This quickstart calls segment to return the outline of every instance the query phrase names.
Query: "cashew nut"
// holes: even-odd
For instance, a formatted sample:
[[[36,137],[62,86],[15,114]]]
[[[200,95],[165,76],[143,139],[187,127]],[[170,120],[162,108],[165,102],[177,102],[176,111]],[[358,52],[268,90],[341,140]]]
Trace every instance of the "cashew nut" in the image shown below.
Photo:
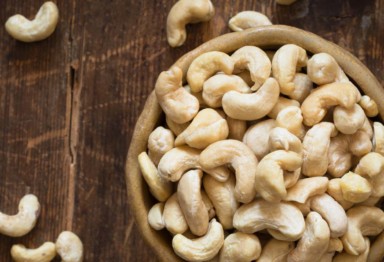
[[[370,241],[368,237],[364,238],[365,244],[365,249],[363,253],[359,255],[358,256],[349,254],[344,252],[339,254],[334,257],[333,262],[367,262],[365,261],[373,262],[373,261],[368,259],[370,250]]]
[[[168,129],[166,129],[163,127],[159,126],[149,135],[148,142],[148,155],[155,165],[157,165],[163,155],[174,147],[174,136],[172,132]]]
[[[153,205],[149,211],[148,214],[148,223],[153,229],[157,230],[161,230],[165,227],[165,223],[163,217],[164,203],[158,203],[154,205]]]
[[[167,19],[167,38],[169,45],[173,47],[177,47],[183,45],[186,39],[186,25],[190,23],[206,22],[210,20],[214,16],[215,12],[213,4],[210,0],[196,0],[192,1],[186,0],[180,0],[174,4],[169,13]]]
[[[295,86],[294,90],[290,95],[291,98],[298,101],[298,102],[302,103],[305,99],[310,93],[313,89],[313,84],[308,75],[307,75],[303,73],[296,73],[293,81]]]
[[[224,242],[224,231],[220,223],[215,220],[217,219],[212,219],[209,225],[207,233],[202,237],[193,239],[189,239],[182,235],[178,234],[173,237],[172,244],[174,250],[177,255],[184,259],[188,261],[205,261],[211,259],[216,256],[219,252]]]
[[[383,250],[384,242],[384,232],[381,233],[381,234],[377,236],[375,240],[372,244],[370,248],[368,257],[367,261],[374,262],[382,262],[384,258],[384,248]]]
[[[230,91],[224,94],[222,101],[222,105],[224,110],[227,115],[233,118],[243,120],[256,120],[261,118],[265,116],[270,112],[277,102],[279,97],[280,90],[277,81],[273,78],[268,78],[262,86],[254,93],[249,94],[245,94],[234,91]]]
[[[278,100],[274,107],[272,109],[268,114],[267,116],[273,119],[276,119],[279,112],[285,108],[289,106],[291,106],[300,107],[300,103],[298,101],[291,99],[286,98],[281,96],[279,96]]]
[[[305,204],[307,200],[311,197],[315,195],[319,195],[325,193],[328,187],[328,178],[326,177],[313,177],[311,178],[307,178],[299,180],[294,186],[289,189],[285,198],[283,199],[286,201],[293,201]]]
[[[356,173],[362,176],[366,176],[372,178],[380,174],[384,171],[384,158],[381,154],[374,152],[370,152],[361,158],[358,164],[355,169],[355,173]]]
[[[202,151],[200,155],[199,162],[203,169],[213,169],[226,164],[231,164],[235,171],[236,176],[235,197],[239,202],[246,203],[250,202],[254,198],[256,193],[254,188],[256,167],[258,162],[257,159],[251,150],[243,142],[229,139],[216,142],[212,144]]]
[[[20,41],[27,42],[33,42],[42,40],[48,38],[54,31],[57,25],[59,18],[59,12],[57,7],[55,3],[48,1],[41,6],[34,19],[30,20],[19,14],[13,16],[8,19],[5,24],[6,31],[14,38]]]
[[[324,85],[317,88],[312,91],[309,95],[303,102],[301,106],[302,113],[304,118],[304,124],[308,126],[312,126],[318,123],[323,119],[326,114],[329,107],[339,105],[345,108],[352,108],[360,98],[360,94],[354,85],[348,82],[343,83],[341,82],[335,82],[333,83]]]
[[[310,206],[311,210],[315,211],[321,215],[327,222],[329,226],[332,238],[337,238],[343,236],[347,230],[348,226],[348,221],[347,216],[344,210],[340,204],[327,194],[321,194],[323,195],[318,195],[311,198],[310,202]]]
[[[243,137],[243,142],[251,149],[258,159],[261,159],[270,152],[269,141],[269,136],[271,131],[276,125],[276,121],[273,119],[268,119],[259,122],[249,127]]]
[[[373,145],[374,143],[374,152],[376,152],[384,156],[384,126],[382,123],[378,122],[374,122],[373,126],[374,132]]]
[[[275,238],[279,240],[290,241],[295,241],[302,237],[305,227],[305,223],[304,218],[300,210],[296,207],[287,203],[282,202],[278,203],[268,202],[264,200],[256,200],[250,203],[242,205],[235,213],[233,220],[234,227],[238,230],[245,233],[252,233],[260,231],[264,229],[268,229],[268,232]]]
[[[23,236],[30,232],[34,227],[36,223],[40,213],[40,205],[36,196],[32,194],[26,194],[19,202],[18,209],[18,213],[15,215],[8,215],[0,212],[0,233],[12,237],[18,237]]]
[[[21,244],[13,245],[11,249],[11,255],[12,257],[15,262],[48,262],[52,260],[56,255],[56,248],[54,243],[50,242],[45,242],[44,244],[39,247],[35,249],[29,249],[22,245]]]
[[[301,140],[304,138],[306,130],[303,124],[303,117],[300,108],[293,106],[288,106],[279,112],[276,118],[276,125],[279,127],[285,128],[290,132],[296,136]]]
[[[304,203],[294,202],[287,202],[292,205],[293,205],[299,209],[303,215],[303,216],[307,216],[311,211],[310,208],[310,200],[309,200]]]
[[[344,210],[346,210],[350,208],[355,204],[351,202],[344,199],[341,189],[341,179],[339,178],[334,178],[336,179],[331,179],[328,184],[327,194],[328,194],[333,198],[342,206]]]
[[[260,255],[261,251],[261,247],[260,242],[257,236],[252,234],[248,234],[240,232],[236,232],[229,235],[225,238],[223,246],[220,251],[220,262],[235,262],[233,261],[241,262],[247,262],[256,260]]]
[[[256,261],[261,262],[286,262],[288,254],[295,248],[295,243],[290,241],[283,241],[271,238],[273,239],[269,240],[263,248],[260,256],[258,260]]]
[[[334,109],[333,114],[334,123],[337,129],[341,132],[345,134],[353,134],[363,126],[366,117],[363,109],[357,104],[356,103],[353,107],[348,109],[340,106],[336,106]]]
[[[246,121],[236,119],[230,118],[232,117],[228,117],[226,118],[229,130],[229,133],[228,138],[237,140],[242,141],[247,129],[247,125]]]
[[[261,197],[270,202],[278,202],[286,197],[287,193],[284,182],[284,170],[290,171],[294,171],[300,168],[302,163],[302,159],[300,155],[296,153],[291,151],[278,150],[268,154],[261,160],[257,166],[256,170],[255,187],[256,191],[261,195]]]
[[[290,132],[285,128],[279,127],[274,127],[269,133],[269,148],[273,151],[281,149],[283,150],[296,152],[300,155],[302,155],[302,144],[300,140],[300,139]]]
[[[349,80],[335,59],[330,55],[326,53],[319,53],[314,55],[308,60],[307,67],[307,72],[309,77],[312,81],[318,85],[322,85],[329,84],[335,82],[349,82]]]
[[[362,108],[367,116],[369,117],[373,117],[377,116],[379,112],[378,107],[375,101],[370,98],[369,96],[365,95],[363,96],[362,96],[359,102],[359,104]]]
[[[203,85],[205,81],[216,73],[221,71],[228,75],[232,74],[234,67],[233,61],[231,57],[225,53],[217,51],[213,51],[204,53],[193,60],[187,72],[187,80],[190,86],[192,92],[199,92],[203,90]]]
[[[185,123],[191,120],[197,113],[199,109],[199,103],[197,98],[192,95],[182,87],[182,71],[178,66],[174,66],[167,71],[163,71],[159,76],[155,85],[155,92],[159,103],[165,114],[173,121],[179,124]]]
[[[167,115],[166,117],[166,123],[168,128],[172,131],[175,136],[179,135],[181,133],[189,126],[190,122],[182,123],[184,124],[179,124],[170,119]]]
[[[362,202],[366,200],[371,196],[372,192],[372,187],[368,180],[361,176],[352,172],[349,172],[343,176],[340,181],[340,185],[343,197],[346,200],[353,203],[358,203]]]
[[[177,193],[174,193],[165,203],[163,213],[163,218],[166,229],[173,235],[178,234],[182,234],[188,230],[188,225],[185,218],[178,201]]]
[[[64,231],[62,232],[61,232],[57,239],[55,244],[57,252],[60,256],[62,260],[62,262],[82,262],[83,260],[83,246],[82,242],[78,236],[72,232],[68,231]]]
[[[259,12],[253,11],[245,11],[237,13],[234,17],[232,17],[229,21],[229,26],[232,31],[236,31],[237,32],[256,27],[261,26],[268,25],[272,25],[272,24],[268,17],[263,14]]]

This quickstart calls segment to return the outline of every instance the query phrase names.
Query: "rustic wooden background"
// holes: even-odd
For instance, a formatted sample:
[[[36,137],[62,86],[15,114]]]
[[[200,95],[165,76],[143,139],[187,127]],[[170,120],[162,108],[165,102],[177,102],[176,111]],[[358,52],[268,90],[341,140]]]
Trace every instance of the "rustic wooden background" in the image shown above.
[[[156,261],[156,257],[147,247],[136,228],[130,212],[124,177],[124,164],[135,122],[149,93],[153,88],[157,75],[179,57],[205,41],[229,31],[227,22],[231,16],[242,10],[258,10],[269,16],[273,23],[292,25],[314,32],[344,47],[362,60],[384,85],[384,0],[300,0],[290,7],[276,5],[273,0],[212,0],[216,8],[216,14],[213,20],[207,23],[188,26],[188,37],[185,45],[176,49],[170,48],[166,42],[165,23],[167,14],[175,0],[56,0],[60,11],[60,19],[57,29],[50,38],[37,43],[26,44],[13,40],[1,25],[0,33],[0,210],[7,213],[15,213],[20,198],[27,193],[35,193],[41,201],[42,212],[36,227],[28,236],[16,239],[0,236],[0,261],[11,261],[9,253],[12,244],[21,243],[34,248],[46,241],[54,241],[62,230],[71,230],[78,234],[84,242],[85,252],[85,261]],[[4,24],[9,16],[19,13],[32,18],[44,0],[0,0],[0,23]]]

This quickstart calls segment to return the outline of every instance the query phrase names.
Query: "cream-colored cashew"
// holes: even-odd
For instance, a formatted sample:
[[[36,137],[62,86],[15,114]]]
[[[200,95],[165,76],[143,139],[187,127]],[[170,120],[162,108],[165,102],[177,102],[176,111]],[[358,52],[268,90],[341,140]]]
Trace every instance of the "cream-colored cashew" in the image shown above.
[[[296,207],[302,212],[303,216],[306,216],[311,212],[310,207],[310,201],[308,201],[304,203],[294,202],[287,202],[290,204],[295,206]]]
[[[189,85],[185,85],[184,87],[183,85],[183,88],[196,98],[199,102],[200,108],[205,108],[209,106],[205,103],[205,102],[203,98],[203,96],[202,91],[198,92],[192,92],[192,90],[191,90]]]
[[[242,205],[235,213],[233,221],[234,227],[238,230],[245,233],[254,233],[268,228],[268,232],[276,239],[287,241],[294,241],[300,239],[305,229],[305,222],[301,211],[296,207],[287,203],[282,202],[276,203],[258,199],[250,203]]]
[[[366,117],[363,109],[357,104],[356,103],[353,107],[348,109],[340,106],[336,106],[334,109],[333,113],[333,117],[334,123],[337,129],[341,132],[345,134],[353,134],[362,127],[365,121]]]
[[[384,242],[384,232],[381,233],[381,234],[377,236],[375,240],[370,247],[369,253],[367,261],[372,262],[382,262],[384,259],[384,248],[383,250]]]
[[[304,204],[311,197],[315,195],[319,195],[325,193],[328,187],[328,178],[326,177],[314,177],[310,178],[307,178],[299,180],[294,186],[289,189],[285,198],[283,199],[286,201],[293,201],[298,202]]]
[[[158,201],[162,202],[166,201],[171,194],[172,194],[173,188],[172,184],[168,181],[160,176],[156,167],[152,161],[149,157],[146,152],[142,152],[138,157],[138,161],[142,175],[148,186],[151,193]]]
[[[62,232],[61,232],[57,239],[55,244],[57,253],[59,254],[62,260],[62,262],[82,262],[83,260],[83,244],[79,237],[75,234],[72,232],[68,231],[64,231]]]
[[[268,119],[259,122],[249,127],[243,137],[243,141],[253,152],[256,155],[257,159],[261,159],[270,152],[269,141],[269,136],[272,129],[276,127],[276,121],[273,119]]]
[[[370,241],[368,237],[364,238],[365,244],[365,249],[363,253],[359,255],[358,256],[349,254],[344,252],[339,254],[334,257],[333,262],[364,262],[368,261],[371,262],[375,262],[373,261],[368,259],[370,250]]]
[[[284,184],[286,189],[288,189],[294,186],[300,178],[301,176],[301,168],[299,168],[292,172],[286,171],[284,171]]]
[[[384,156],[378,153],[374,152],[370,152],[361,158],[358,164],[355,169],[355,173],[356,173],[362,176],[366,176],[372,178],[380,174],[384,171]]]
[[[216,73],[221,71],[228,75],[232,74],[234,67],[233,61],[230,56],[225,53],[217,51],[212,51],[210,52],[204,53],[193,60],[187,72],[187,80],[193,92],[199,92],[203,90],[203,86],[204,82]]]
[[[268,17],[263,14],[259,12],[253,11],[243,11],[238,13],[230,19],[228,24],[231,30],[236,32],[243,31],[250,28],[254,28],[259,26],[272,25],[272,24]]]
[[[281,5],[290,5],[297,1],[298,0],[276,0],[276,4],[277,3]]]
[[[262,198],[270,202],[278,202],[285,198],[287,194],[284,182],[284,170],[290,171],[294,171],[300,168],[302,163],[302,159],[300,155],[294,152],[290,151],[281,150],[277,150],[268,154],[261,160],[257,166],[256,171],[255,186],[256,192],[260,194]]]
[[[295,248],[295,243],[290,241],[283,241],[271,238],[273,239],[269,240],[263,248],[260,256],[258,260],[256,261],[261,262],[286,262],[288,254]]]
[[[308,58],[305,50],[297,45],[291,44],[286,44],[278,49],[275,54],[272,61],[272,69],[273,75],[277,80],[280,86],[281,93],[286,95],[290,95],[294,92],[295,88],[294,80],[296,72],[306,65]]]
[[[197,113],[199,109],[199,103],[197,98],[192,95],[182,87],[182,71],[178,66],[174,66],[167,71],[163,71],[159,76],[155,85],[155,92],[159,103],[165,114],[173,121],[179,124],[185,123],[191,120]]]
[[[155,165],[157,165],[163,155],[174,147],[174,136],[171,130],[165,128],[161,126],[159,126],[151,133],[148,139],[148,155]]]
[[[243,120],[256,120],[261,118],[265,116],[270,112],[277,102],[279,97],[279,86],[277,82],[274,78],[268,78],[265,82],[256,92],[249,94],[245,94],[234,91],[230,91],[224,94],[222,101],[222,105],[224,110],[227,115],[233,118]]]
[[[372,187],[368,180],[361,176],[352,172],[349,172],[343,176],[340,181],[340,185],[343,197],[346,200],[353,203],[358,203],[362,202],[366,200],[371,196],[372,192]]]
[[[359,102],[359,104],[362,108],[367,116],[369,117],[373,117],[377,116],[379,112],[378,107],[375,101],[370,98],[369,96],[365,95],[363,96],[362,96]]]
[[[41,6],[34,19],[30,20],[19,14],[13,16],[8,19],[5,24],[6,31],[14,38],[20,41],[27,42],[33,42],[42,40],[48,38],[54,31],[57,25],[59,18],[59,11],[55,3],[48,1]]]
[[[348,221],[347,216],[344,210],[340,204],[327,194],[323,194],[321,195],[317,195],[311,198],[310,202],[310,206],[311,210],[315,211],[321,215],[328,223],[330,230],[332,238],[337,238],[342,236],[347,231],[348,225]]]
[[[230,117],[228,117],[226,118],[229,130],[229,133],[228,138],[237,140],[242,141],[245,134],[247,130],[247,122],[243,120],[234,119]]]
[[[163,217],[164,203],[160,202],[162,203],[158,203],[152,206],[148,213],[148,224],[155,230],[163,230],[161,229],[165,228],[165,223]]]
[[[214,109],[207,108],[200,111],[195,117],[191,123],[182,133],[178,135],[175,141],[175,146],[180,146],[186,144],[194,148],[202,149],[215,142],[221,140],[226,139],[229,133],[227,121],[220,116]]]
[[[251,90],[246,82],[240,77],[236,75],[217,74],[211,77],[203,83],[203,89],[202,93],[203,99],[208,106],[212,108],[217,108],[222,106],[222,98],[225,93],[231,91],[237,91],[241,93],[250,93]]]
[[[374,148],[374,152],[376,152],[384,156],[384,126],[382,123],[378,122],[374,122],[373,125],[374,135],[373,142]]]
[[[219,182],[210,176],[204,176],[203,181],[204,188],[207,194],[211,200],[215,209],[217,217],[219,221],[222,225],[224,229],[233,229],[233,217],[235,213],[239,206],[239,202],[235,198],[235,185],[236,181],[233,175],[225,182]]]
[[[247,262],[256,260],[260,256],[261,250],[261,245],[259,240],[257,236],[252,234],[248,234],[240,232],[236,232],[229,235],[225,238],[223,246],[220,251],[220,262]]]
[[[292,151],[297,153],[302,156],[302,144],[299,138],[293,134],[285,128],[279,127],[274,127],[269,133],[269,147],[271,151],[280,150]]]
[[[355,156],[359,157],[359,158],[367,154],[372,151],[373,145],[369,135],[365,132],[362,130],[358,130],[357,132],[350,136],[349,137],[349,148],[351,153]]]
[[[267,115],[268,117],[272,119],[276,119],[279,112],[283,110],[285,108],[290,106],[294,106],[300,108],[300,104],[298,101],[291,99],[286,98],[281,96],[279,96],[278,100],[274,107],[272,109]]]
[[[321,216],[321,215],[315,212],[310,212],[306,218],[305,222],[306,224],[306,228],[302,237],[298,242],[297,247],[289,253],[287,261],[292,262],[296,261],[305,262],[305,261],[310,262],[315,261],[324,254],[326,253],[329,245],[330,235],[330,230],[327,223]]]
[[[0,212],[0,233],[12,237],[18,237],[23,236],[30,232],[34,227],[40,214],[40,204],[36,196],[32,194],[26,194],[19,202],[18,209],[18,213],[15,215],[8,215]]]
[[[324,85],[317,88],[312,91],[306,99],[302,102],[301,108],[304,120],[304,124],[308,126],[312,126],[318,123],[323,119],[327,112],[328,108],[339,105],[345,108],[352,108],[360,98],[360,94],[354,85],[348,82],[344,83],[338,82],[333,83]]]
[[[185,28],[187,24],[192,23],[205,22],[210,20],[214,16],[215,12],[213,4],[210,0],[196,0],[192,1],[186,0],[179,0],[174,4],[169,13],[167,19],[167,38],[169,45],[173,47],[177,47],[183,45],[186,39],[187,34]]]
[[[215,220],[217,219],[212,219],[209,225],[208,232],[203,237],[193,239],[189,239],[184,236],[179,234],[173,237],[172,244],[174,250],[177,255],[184,259],[188,261],[205,261],[213,258],[219,253],[220,249],[223,245],[224,241],[224,231],[220,223]]]
[[[331,179],[328,184],[327,194],[328,194],[333,198],[342,206],[344,210],[348,210],[350,208],[355,204],[351,202],[344,199],[341,189],[341,179],[339,178],[333,178],[335,179]]]
[[[326,53],[319,53],[314,55],[308,60],[307,67],[307,71],[308,75],[312,82],[316,83],[318,85],[322,85],[329,84],[335,82],[349,82],[349,80],[335,59],[330,55]]]
[[[320,176],[324,175],[327,171],[328,165],[328,152],[331,138],[337,134],[337,130],[333,124],[328,122],[321,122],[321,123],[314,125],[306,134],[303,141],[303,160],[302,173],[307,176],[313,177],[314,176]]]
[[[179,135],[181,133],[189,126],[190,122],[182,123],[184,124],[179,124],[170,119],[167,115],[166,117],[166,123],[168,128],[172,131],[175,136]]]
[[[52,260],[56,255],[56,248],[54,243],[50,242],[45,242],[44,244],[37,248],[33,249],[29,249],[22,245],[21,244],[13,245],[11,249],[11,253],[12,259],[16,262],[48,262]]]
[[[302,141],[304,137],[306,132],[305,128],[303,124],[303,117],[300,108],[293,106],[288,106],[279,112],[276,118],[276,125],[279,127],[285,128],[300,139]]]
[[[296,73],[293,82],[295,87],[294,88],[293,92],[289,95],[292,99],[296,100],[301,103],[303,102],[313,89],[313,84],[307,74],[301,73]]]
[[[261,49],[255,46],[244,46],[235,51],[231,56],[234,62],[234,73],[238,73],[246,69],[250,72],[250,76],[254,84],[251,88],[253,90],[258,90],[264,83],[268,79],[271,74],[271,62],[266,53]]]
[[[178,201],[177,193],[174,193],[165,203],[163,213],[163,218],[166,229],[173,235],[177,234],[181,234],[185,233],[188,229],[188,225],[185,218]]]

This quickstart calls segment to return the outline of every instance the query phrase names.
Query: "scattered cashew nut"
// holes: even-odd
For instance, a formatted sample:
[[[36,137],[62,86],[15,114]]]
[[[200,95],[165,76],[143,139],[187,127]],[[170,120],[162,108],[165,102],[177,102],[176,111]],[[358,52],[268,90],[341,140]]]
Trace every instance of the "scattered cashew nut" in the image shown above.
[[[253,11],[243,11],[238,13],[229,20],[229,25],[230,29],[237,32],[247,30],[245,29],[254,28],[260,26],[268,25],[272,25],[272,24],[268,17],[263,14],[259,12]]]
[[[175,139],[173,134],[170,130],[163,127],[159,126],[149,135],[148,142],[148,154],[150,158],[154,163],[156,165],[158,164],[160,160],[163,155],[174,147],[174,139]]]
[[[312,177],[310,178],[305,178],[298,181],[293,187],[289,188],[286,197],[283,199],[286,201],[293,201],[304,204],[311,197],[315,195],[319,195],[325,193],[328,187],[328,178],[326,177]]]
[[[340,185],[343,197],[346,200],[353,203],[358,203],[362,202],[366,200],[371,196],[372,192],[372,187],[369,181],[363,177],[359,175],[352,172],[349,172],[343,176],[340,181]]]
[[[283,149],[281,150],[292,151],[297,153],[302,156],[302,143],[299,138],[290,132],[285,128],[279,127],[274,127],[269,133],[269,147],[271,151],[278,150]]]
[[[165,223],[163,217],[164,203],[160,202],[162,203],[158,203],[152,206],[148,213],[148,223],[153,229],[157,230],[161,230],[165,227]]]
[[[285,97],[281,96],[279,96],[278,100],[274,107],[272,109],[268,114],[267,116],[272,119],[276,119],[279,112],[283,110],[285,108],[291,106],[300,107],[300,103],[297,101],[293,99],[289,99]]]
[[[54,243],[50,242],[45,242],[44,244],[39,247],[35,249],[29,249],[22,245],[21,244],[13,245],[11,249],[11,255],[12,257],[15,262],[48,262],[52,260],[56,255],[56,248]]]
[[[177,193],[174,193],[165,203],[163,213],[163,218],[166,229],[172,234],[181,234],[185,233],[188,229],[188,225],[185,218],[178,201]]]
[[[285,128],[290,132],[295,135],[302,141],[304,137],[306,132],[305,128],[303,124],[303,117],[300,108],[293,106],[288,106],[279,112],[276,118],[276,126],[280,127]]]
[[[268,119],[259,122],[249,127],[245,133],[243,137],[243,141],[253,152],[256,155],[257,159],[261,159],[270,152],[269,141],[269,136],[272,129],[276,127],[276,121],[273,119]]]
[[[363,126],[366,117],[363,109],[357,104],[356,103],[353,107],[348,109],[340,106],[336,106],[334,109],[333,113],[333,117],[334,123],[337,129],[341,132],[345,134],[353,134]]]
[[[225,238],[223,246],[220,251],[220,262],[231,262],[235,261],[242,262],[247,262],[256,260],[260,256],[261,250],[261,245],[259,240],[257,236],[252,234],[248,234],[240,232],[236,232],[229,235]]]
[[[362,108],[367,116],[369,117],[373,117],[377,116],[379,112],[378,107],[375,101],[370,98],[369,96],[365,95],[363,95],[360,100],[359,103],[359,104]]]
[[[57,239],[55,244],[57,253],[59,254],[62,260],[62,262],[82,262],[83,260],[83,246],[82,242],[78,236],[72,232],[68,231],[64,231],[62,232],[61,232]]]

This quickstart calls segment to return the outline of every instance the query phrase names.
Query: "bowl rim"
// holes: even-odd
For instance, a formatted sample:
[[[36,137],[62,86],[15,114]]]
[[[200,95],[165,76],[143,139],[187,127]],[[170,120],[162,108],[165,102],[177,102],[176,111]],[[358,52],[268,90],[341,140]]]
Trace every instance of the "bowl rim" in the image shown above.
[[[384,119],[384,91],[380,83],[373,74],[359,59],[343,48],[313,33],[294,27],[282,25],[272,25],[249,29],[241,32],[228,33],[217,37],[205,43],[190,51],[177,60],[173,65],[179,66],[182,70],[185,77],[189,66],[196,57],[203,53],[211,51],[221,51],[226,53],[230,53],[243,46],[250,45],[258,46],[263,49],[278,47],[285,44],[295,44],[314,54],[317,53],[325,52],[333,56],[347,75],[354,80],[363,93],[374,99],[378,106],[381,118]],[[129,148],[125,166],[125,174],[129,207],[140,232],[144,239],[161,261],[183,261],[174,253],[170,243],[166,243],[161,233],[150,228],[147,222],[147,214],[150,207],[146,204],[149,200],[149,196],[147,187],[141,175],[137,159],[138,155],[142,152],[147,150],[147,143],[148,137],[157,124],[162,111],[157,101],[154,91],[152,91],[147,99],[143,109],[136,123]]]

